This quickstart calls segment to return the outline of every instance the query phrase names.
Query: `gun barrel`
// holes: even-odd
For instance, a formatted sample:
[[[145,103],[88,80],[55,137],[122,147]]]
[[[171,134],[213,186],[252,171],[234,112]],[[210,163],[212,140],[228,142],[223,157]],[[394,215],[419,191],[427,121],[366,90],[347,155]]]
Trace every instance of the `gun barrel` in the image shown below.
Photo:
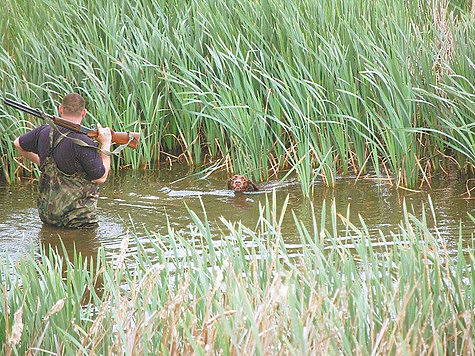
[[[28,106],[12,100],[7,98],[3,98],[3,100],[5,104],[18,110],[20,110],[37,117],[42,118],[44,114],[42,114],[39,110],[32,108]],[[49,115],[44,115],[47,116]]]
[[[92,138],[97,137],[97,132],[84,126],[70,122],[68,120],[51,115],[42,113],[42,112],[29,106],[15,101],[7,98],[2,98],[4,104],[14,108],[25,112],[36,117],[44,119],[45,117],[52,120],[57,124],[64,127],[74,131],[83,133],[87,135]],[[137,148],[140,138],[140,133],[132,132],[113,132],[112,142],[119,144],[127,144],[127,146],[133,148]]]

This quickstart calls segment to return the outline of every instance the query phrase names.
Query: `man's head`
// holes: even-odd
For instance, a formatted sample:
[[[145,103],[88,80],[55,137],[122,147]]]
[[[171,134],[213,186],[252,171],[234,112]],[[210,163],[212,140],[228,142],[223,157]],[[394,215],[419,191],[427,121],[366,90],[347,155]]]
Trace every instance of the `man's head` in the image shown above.
[[[59,114],[64,117],[69,118],[83,118],[86,114],[85,101],[81,95],[74,93],[70,93],[72,94],[68,94],[63,98],[61,106],[59,108]]]

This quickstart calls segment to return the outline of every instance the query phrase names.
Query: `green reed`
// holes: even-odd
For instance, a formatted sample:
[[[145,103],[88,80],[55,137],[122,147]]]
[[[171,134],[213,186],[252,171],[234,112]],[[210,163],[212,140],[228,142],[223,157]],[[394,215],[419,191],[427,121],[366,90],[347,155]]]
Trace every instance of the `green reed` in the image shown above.
[[[64,93],[77,90],[86,97],[90,114],[88,125],[100,122],[117,130],[140,131],[144,138],[139,151],[124,150],[114,162],[115,167],[155,166],[165,159],[182,159],[196,167],[222,160],[227,162],[230,170],[264,180],[284,169],[292,169],[300,181],[305,194],[310,194],[313,182],[320,176],[330,186],[339,174],[365,174],[369,172],[390,178],[396,185],[414,187],[425,177],[446,172],[453,161],[463,173],[473,173],[475,158],[473,121],[474,113],[474,28],[469,6],[455,1],[436,1],[431,5],[422,0],[411,3],[358,1],[213,1],[181,0],[173,2],[153,0],[138,3],[126,0],[92,3],[83,0],[19,1],[6,0],[1,4],[0,78],[2,95],[10,95],[51,112]],[[22,173],[15,159],[16,153],[9,141],[26,130],[20,119],[36,121],[0,107],[0,119],[2,127],[1,160],[3,175],[9,180]]]
[[[222,219],[220,236],[210,236],[210,221],[189,211],[195,238],[185,238],[169,226],[167,235],[148,234],[149,238],[132,241],[125,237],[117,254],[106,256],[102,249],[94,262],[45,249],[13,263],[1,262],[0,347],[2,354],[130,354],[216,353],[231,354],[296,354],[335,353],[356,354],[441,353],[470,354],[474,349],[474,274],[473,236],[460,236],[459,243],[454,246],[438,233],[437,224],[427,223],[434,212],[432,205],[415,215],[404,206],[405,216],[398,229],[389,235],[369,233],[363,220],[353,221],[347,215],[339,213],[334,203],[319,216],[312,215],[310,225],[294,217],[301,244],[291,246],[284,243],[281,223],[286,213],[286,202],[277,208],[275,197],[261,208],[258,226],[252,229]]]

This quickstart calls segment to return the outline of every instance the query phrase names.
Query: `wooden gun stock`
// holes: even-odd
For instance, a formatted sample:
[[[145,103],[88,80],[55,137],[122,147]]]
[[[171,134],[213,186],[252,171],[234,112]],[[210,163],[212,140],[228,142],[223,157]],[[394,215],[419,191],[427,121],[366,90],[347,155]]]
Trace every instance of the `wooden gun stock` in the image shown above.
[[[62,118],[47,114],[42,113],[38,110],[7,98],[2,98],[5,104],[18,110],[24,111],[29,114],[43,119],[48,118],[58,125],[69,129],[72,131],[85,134],[91,138],[95,138],[98,136],[98,132],[81,125],[72,122]],[[134,149],[138,147],[140,137],[140,133],[132,132],[115,132],[112,130],[112,143],[121,145],[128,144],[126,146]]]
[[[139,140],[140,138],[140,134],[135,132],[116,132],[112,130],[111,129],[112,135],[112,143],[115,143],[121,145],[127,144],[127,147],[133,148],[134,149],[138,147]],[[98,132],[93,130],[89,130],[87,134],[89,137],[94,138],[98,136]]]

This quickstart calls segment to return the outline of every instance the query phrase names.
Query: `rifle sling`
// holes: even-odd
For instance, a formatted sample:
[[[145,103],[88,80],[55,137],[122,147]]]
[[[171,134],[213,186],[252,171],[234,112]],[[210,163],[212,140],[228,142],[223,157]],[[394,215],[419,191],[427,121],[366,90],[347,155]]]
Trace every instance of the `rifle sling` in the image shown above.
[[[80,146],[92,148],[97,150],[108,156],[116,155],[117,156],[123,149],[127,147],[129,143],[133,140],[132,136],[129,137],[129,141],[123,145],[119,145],[117,148],[112,151],[105,150],[99,147],[87,144],[87,143],[79,139],[73,138],[68,136],[60,131],[57,124],[54,121],[54,120],[42,115],[42,118],[47,121],[48,121],[50,126],[51,126],[58,131],[61,136],[70,140],[76,144]],[[73,132],[75,131],[70,131]]]

